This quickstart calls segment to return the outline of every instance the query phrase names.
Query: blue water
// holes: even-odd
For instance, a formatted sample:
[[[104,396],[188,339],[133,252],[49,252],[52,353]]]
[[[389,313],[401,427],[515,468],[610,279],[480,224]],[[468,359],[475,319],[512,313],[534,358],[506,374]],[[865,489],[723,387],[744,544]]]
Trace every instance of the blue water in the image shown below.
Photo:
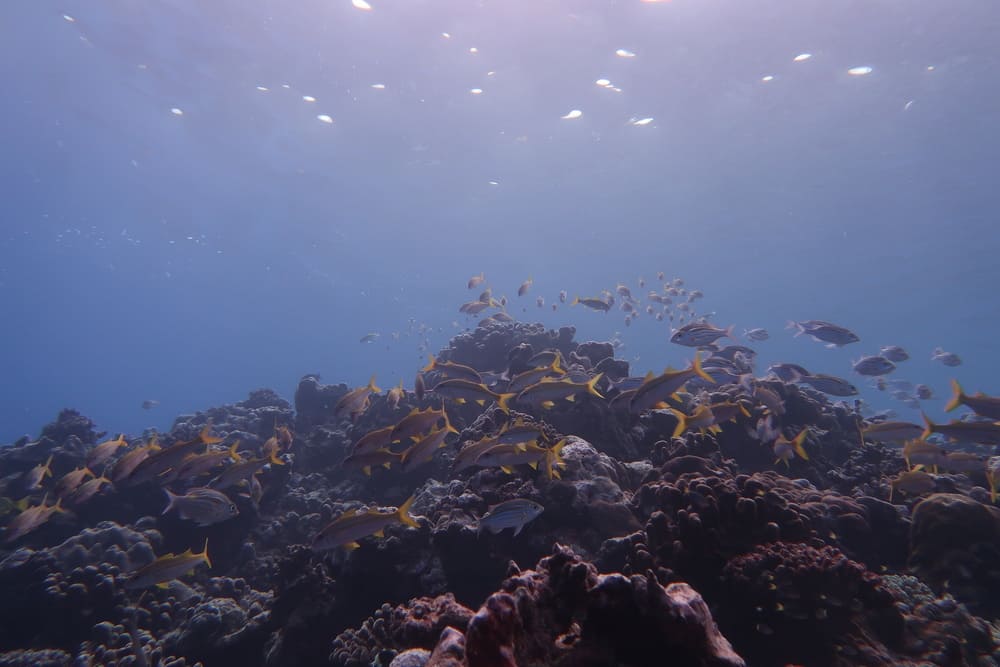
[[[496,295],[512,297],[511,314],[552,326],[575,325],[580,339],[620,336],[637,372],[686,363],[691,351],[668,343],[668,324],[645,316],[625,328],[622,314],[549,307],[562,289],[585,297],[626,282],[637,295],[640,275],[655,287],[658,270],[706,293],[699,305],[718,324],[769,328],[758,369],[780,359],[851,378],[850,360],[886,344],[902,344],[914,356],[892,376],[930,384],[939,396],[924,407],[939,416],[950,376],[970,389],[999,394],[995,341],[1000,319],[996,175],[1000,11],[990,2],[596,2],[373,2],[369,12],[347,2],[175,1],[6,2],[0,12],[2,231],[0,235],[0,443],[35,433],[63,407],[76,407],[110,432],[168,428],[175,415],[242,399],[254,388],[268,385],[290,399],[300,375],[319,372],[327,382],[364,383],[373,371],[383,387],[406,380],[427,360],[416,325],[431,328],[425,345],[433,352],[473,321],[459,314],[469,276],[484,271]],[[855,329],[863,342],[836,351],[782,330],[787,319],[827,319]],[[964,365],[950,370],[928,359],[936,345],[961,355]],[[865,399],[914,419],[918,414],[867,388]],[[530,275],[535,281],[530,295],[517,300],[516,287]],[[368,331],[382,334],[375,344],[358,343]],[[151,412],[140,408],[146,398],[162,402]],[[594,84],[604,77],[621,92]]]

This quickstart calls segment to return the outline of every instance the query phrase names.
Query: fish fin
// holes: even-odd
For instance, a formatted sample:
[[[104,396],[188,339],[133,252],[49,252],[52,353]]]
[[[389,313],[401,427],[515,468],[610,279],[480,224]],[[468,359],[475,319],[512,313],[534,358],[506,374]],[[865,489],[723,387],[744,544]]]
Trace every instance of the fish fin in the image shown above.
[[[242,462],[243,458],[239,454],[237,450],[240,443],[237,439],[230,447],[228,451],[229,457],[235,462]]]
[[[164,487],[163,491],[167,494],[168,500],[168,504],[161,514],[165,516],[168,512],[176,507],[176,501],[180,496],[173,493],[168,489]]]
[[[714,434],[717,434],[722,432],[722,428],[718,424],[714,424],[708,427],[708,431]]]
[[[358,549],[360,546],[359,542],[353,541],[342,545],[346,550],[351,551]]]
[[[802,326],[798,323],[794,321],[788,321],[785,329],[795,329],[796,331],[792,338],[797,337],[803,334],[805,330]]]
[[[413,516],[409,512],[410,509],[415,499],[415,496],[410,496],[397,511],[401,522],[413,528],[419,528],[419,524]]]
[[[567,396],[564,399],[570,402],[575,402],[575,395],[573,394],[571,394]]]
[[[803,460],[809,460],[809,457],[803,446],[806,437],[808,433],[806,429],[803,429],[792,441],[795,451]]]
[[[385,534],[384,529],[381,529],[372,534],[376,537],[380,538],[384,538]]]
[[[518,524],[515,529],[513,536],[515,537],[520,533],[523,528],[525,524]]]
[[[504,393],[499,395],[497,399],[497,403],[500,408],[504,413],[509,414],[510,409],[509,406],[509,401],[517,395],[516,393]]]
[[[953,396],[944,408],[946,412],[950,412],[962,405],[966,397],[960,385],[957,380],[953,379],[951,381],[951,385],[953,392]]]
[[[477,404],[481,407],[484,407],[486,402],[485,399],[476,399],[475,402]]]
[[[454,399],[454,402],[460,405],[464,405],[466,403],[466,399],[459,397]]]
[[[549,410],[553,408],[555,404],[553,401],[549,400],[545,401],[542,401],[540,404],[541,407],[547,410]]]
[[[514,474],[515,471],[514,471],[513,467],[504,465],[506,466],[501,466],[501,470],[506,473],[509,474]]]
[[[678,422],[672,434],[672,438],[679,438],[687,429],[687,416],[682,412],[678,410],[670,410],[677,418]]]
[[[269,456],[269,462],[275,465],[285,465],[285,462],[280,459],[277,455],[277,452],[272,450]]]
[[[600,380],[603,376],[603,372],[597,374],[586,383],[587,388],[587,392],[599,398],[604,399],[604,396],[597,391],[596,385]]]
[[[371,466],[362,466],[362,471],[365,475],[370,477],[371,475]]]
[[[690,370],[703,379],[712,384],[716,384],[716,381],[703,369],[700,358],[700,353],[696,352]]]
[[[735,324],[728,326],[725,331],[727,337],[733,340],[737,340],[735,333]]]
[[[169,581],[165,582],[160,582],[154,585],[157,586],[155,587],[162,589],[166,590],[165,589],[169,588]]]
[[[373,374],[370,379],[366,387],[369,391],[376,393],[380,393],[381,389],[375,384],[376,375]]]
[[[391,461],[386,461],[381,465],[386,469],[390,469],[391,467]]]
[[[747,409],[742,402],[738,402],[740,412],[747,418],[750,418],[751,416],[750,412]],[[734,420],[735,422],[735,417]]]
[[[198,556],[209,568],[213,567],[208,555],[208,549],[207,547],[208,539],[206,538],[204,543],[202,552],[197,554],[193,554],[191,555]]]
[[[925,424],[925,429],[922,433],[920,437],[922,439],[927,439],[934,431],[935,425],[925,413],[921,412],[922,417]]]
[[[532,461],[527,464],[533,469],[537,471],[538,463],[537,461]]]

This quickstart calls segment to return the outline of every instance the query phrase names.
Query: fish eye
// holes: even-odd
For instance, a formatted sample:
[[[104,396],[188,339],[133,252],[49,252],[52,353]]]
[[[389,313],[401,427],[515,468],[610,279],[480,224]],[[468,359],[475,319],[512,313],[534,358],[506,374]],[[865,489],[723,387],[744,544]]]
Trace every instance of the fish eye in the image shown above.
[[[230,511],[234,513],[237,511],[237,508],[235,504],[231,504],[229,507]]]

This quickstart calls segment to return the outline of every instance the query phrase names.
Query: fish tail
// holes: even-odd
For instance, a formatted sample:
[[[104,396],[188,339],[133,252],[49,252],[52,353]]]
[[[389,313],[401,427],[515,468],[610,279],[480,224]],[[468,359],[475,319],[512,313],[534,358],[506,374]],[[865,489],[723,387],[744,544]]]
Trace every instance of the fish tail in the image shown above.
[[[285,462],[277,456],[277,452],[272,450],[269,455],[269,460],[271,464],[278,465],[285,465]]]
[[[510,412],[509,401],[517,395],[516,393],[503,393],[498,395],[497,400],[498,405],[503,412],[507,414]]]
[[[678,423],[673,432],[671,437],[675,438],[680,437],[687,429],[687,416],[679,410],[671,410],[678,419]]]
[[[603,377],[603,373],[599,373],[586,383],[587,392],[599,398],[604,399],[603,395],[598,392],[595,387],[597,382]]]
[[[957,380],[953,379],[951,381],[951,385],[953,392],[953,396],[952,398],[945,407],[945,412],[951,412],[957,408],[965,402],[966,396]]]
[[[562,448],[567,444],[567,439],[563,438],[546,452],[546,466],[547,474],[549,479],[556,478],[562,478],[558,468],[566,465],[561,455]]]
[[[994,475],[987,470],[986,476],[990,489],[991,503],[995,504],[997,499],[997,492],[996,481]]]
[[[577,295],[569,304],[570,306],[574,306],[580,303],[580,299]]]
[[[809,460],[809,457],[803,446],[808,432],[804,427],[803,430],[793,439],[792,443],[798,456],[804,460]]]
[[[550,372],[560,374],[564,374],[565,372],[560,365],[560,357],[561,355],[557,353],[550,367]]]
[[[703,379],[715,385],[715,380],[708,374],[704,370],[701,364],[700,353],[696,352],[692,364],[691,370],[697,375]]]
[[[735,333],[735,323],[726,328],[725,332],[727,337],[733,340],[737,340]]]
[[[54,454],[50,454],[44,466],[42,476],[43,478],[47,476],[52,477],[51,464],[53,460]]]
[[[243,460],[237,451],[240,441],[236,440],[230,447],[228,453],[229,457],[235,462],[240,462]],[[273,452],[271,456],[274,456]]]
[[[401,522],[413,528],[419,528],[419,524],[412,515],[408,513],[415,499],[415,495],[408,498],[399,508],[397,512],[398,517]]]
[[[788,321],[785,329],[795,329],[796,333],[792,337],[797,337],[801,335],[805,332],[804,328],[797,322],[793,321]]]
[[[925,413],[921,412],[922,417],[925,424],[925,429],[919,438],[926,439],[933,433],[936,426]]]
[[[370,379],[366,387],[369,391],[380,394],[381,390],[375,383],[376,376],[373,374]]]
[[[212,568],[212,564],[209,558],[208,553],[207,545],[208,539],[206,538],[204,543],[202,552],[193,555],[199,558],[210,568]]]
[[[436,368],[436,362],[435,358],[433,354],[429,354],[429,363],[419,371],[422,372],[430,372]]]
[[[168,503],[167,507],[163,510],[162,515],[166,515],[169,512],[176,507],[176,501],[181,496],[172,493],[169,489],[165,488],[163,489],[166,494],[168,498]]]

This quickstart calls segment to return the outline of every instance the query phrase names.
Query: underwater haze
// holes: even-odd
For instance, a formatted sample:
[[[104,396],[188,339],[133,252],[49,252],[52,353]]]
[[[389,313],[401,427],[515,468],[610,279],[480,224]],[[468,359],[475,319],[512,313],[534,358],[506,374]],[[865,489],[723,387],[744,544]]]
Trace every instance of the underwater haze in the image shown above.
[[[851,372],[851,360],[899,344],[912,355],[891,376],[930,386],[935,400],[917,407],[939,417],[953,376],[970,392],[1000,393],[996,359],[1000,241],[996,176],[1000,10],[991,2],[675,0],[671,2],[310,0],[300,2],[167,0],[102,2],[21,0],[0,8],[0,76],[3,82],[0,169],[4,208],[0,240],[0,306],[5,316],[0,353],[0,443],[36,433],[64,407],[74,407],[109,432],[167,431],[177,415],[244,399],[253,388],[270,387],[290,399],[301,375],[318,372],[325,382],[362,385],[374,372],[382,388],[405,382],[457,333],[478,323],[457,308],[479,294],[465,283],[480,272],[517,320],[577,328],[577,341],[617,339],[634,375],[687,365],[691,349],[670,344],[671,323],[643,312],[628,321],[617,306],[605,314],[568,303],[623,283],[639,296],[676,277],[704,293],[696,313],[723,327],[768,329],[771,338],[756,344],[762,367],[782,360],[852,380],[872,410],[891,409],[919,423],[919,412]],[[788,319],[832,321],[857,333],[861,341],[836,351],[784,329]],[[936,346],[961,357],[960,367],[931,360]]]

